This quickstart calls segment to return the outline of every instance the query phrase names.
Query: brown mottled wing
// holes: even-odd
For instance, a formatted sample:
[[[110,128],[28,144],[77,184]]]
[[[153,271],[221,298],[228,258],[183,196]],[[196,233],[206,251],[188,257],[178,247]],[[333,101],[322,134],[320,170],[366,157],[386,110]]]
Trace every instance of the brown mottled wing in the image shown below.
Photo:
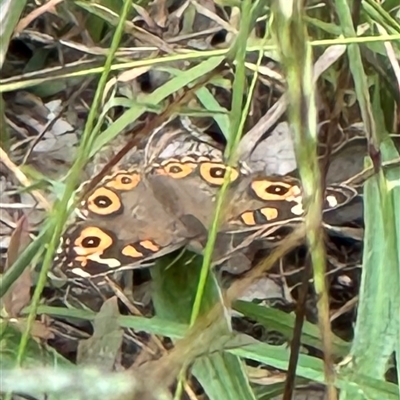
[[[140,267],[144,263],[185,245],[190,236],[184,226],[180,221],[164,211],[163,207],[144,183],[139,172],[135,169],[119,171],[103,180],[99,186],[89,193],[81,205],[79,212],[81,219],[70,226],[64,236],[56,262],[59,270],[68,277],[84,277],[100,275],[114,272],[118,270]]]
[[[261,173],[257,173],[249,176],[242,176],[237,185],[231,186],[228,190],[223,211],[223,216],[213,256],[213,260],[216,265],[224,261],[230,262],[227,269],[235,273],[241,273],[250,267],[251,261],[245,254],[257,247],[269,247],[281,239],[282,230],[303,219],[304,212],[303,208],[300,183],[297,179],[289,177],[268,177]],[[325,199],[324,210],[331,213],[346,204],[357,195],[356,190],[343,186],[332,186],[327,189]]]

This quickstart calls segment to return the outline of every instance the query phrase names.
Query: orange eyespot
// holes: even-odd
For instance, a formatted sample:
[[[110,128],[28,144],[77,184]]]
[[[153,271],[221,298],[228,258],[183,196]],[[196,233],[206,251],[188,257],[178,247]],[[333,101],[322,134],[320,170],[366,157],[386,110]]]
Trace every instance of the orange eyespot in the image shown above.
[[[155,170],[156,174],[169,176],[175,179],[181,179],[187,176],[192,173],[195,169],[197,164],[191,163],[169,162],[162,167]]]
[[[301,192],[299,187],[296,185],[291,185],[285,182],[281,182],[269,181],[265,179],[260,180],[256,180],[251,183],[251,189],[256,196],[260,199],[265,201],[282,200],[292,200],[300,195]]]
[[[75,239],[73,248],[75,252],[78,256],[88,256],[96,253],[101,254],[108,248],[113,244],[113,239],[101,229],[97,227],[86,227],[80,232],[79,236]]]
[[[105,253],[113,244],[113,238],[108,233],[97,227],[86,227],[80,232],[78,237],[74,240],[72,249],[75,254],[73,256],[73,261],[67,266],[73,268],[69,271],[74,274],[84,277],[95,275],[107,271],[111,268],[118,268],[121,264],[119,260],[114,258],[103,258]],[[76,267],[76,263],[80,263],[80,267]]]
[[[120,199],[116,193],[111,190],[104,187],[100,187],[93,192],[87,199],[86,206],[89,211],[94,213],[100,215],[106,216],[115,214],[121,211],[123,207]]]
[[[233,168],[228,167],[222,163],[212,162],[204,162],[200,164],[200,174],[203,179],[211,185],[222,186],[226,175],[230,169],[229,181],[233,182],[237,179],[239,174],[237,170]]]
[[[133,189],[139,184],[140,180],[140,175],[137,173],[130,173],[120,172],[122,173],[117,173],[111,180],[106,183],[106,187],[108,187],[117,190],[131,190]]]

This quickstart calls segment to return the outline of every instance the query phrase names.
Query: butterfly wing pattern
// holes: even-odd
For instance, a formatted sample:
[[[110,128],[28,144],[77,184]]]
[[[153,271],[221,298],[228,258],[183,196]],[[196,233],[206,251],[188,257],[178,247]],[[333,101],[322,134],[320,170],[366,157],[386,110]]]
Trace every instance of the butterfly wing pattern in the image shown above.
[[[152,155],[150,164],[143,159],[137,164],[125,164],[106,177],[86,195],[76,211],[77,216],[64,233],[55,261],[55,270],[70,279],[87,278],[151,265],[154,259],[185,246],[202,251],[207,240],[207,233],[213,219],[217,195],[227,175],[230,183],[227,191],[220,228],[220,247],[216,252],[216,260],[224,260],[224,254],[231,254],[235,246],[239,247],[244,238],[257,238],[257,232],[265,232],[266,227],[280,226],[302,220],[304,214],[301,185],[296,178],[277,176],[267,176],[263,173],[250,171],[242,162],[236,167],[228,167],[224,161],[222,152],[203,143],[199,144],[187,133],[184,143],[193,142],[183,154]],[[336,185],[326,189],[324,200],[324,211],[329,212],[348,203],[358,194],[350,187]],[[179,150],[179,143],[174,146]],[[269,240],[264,235],[262,240]]]

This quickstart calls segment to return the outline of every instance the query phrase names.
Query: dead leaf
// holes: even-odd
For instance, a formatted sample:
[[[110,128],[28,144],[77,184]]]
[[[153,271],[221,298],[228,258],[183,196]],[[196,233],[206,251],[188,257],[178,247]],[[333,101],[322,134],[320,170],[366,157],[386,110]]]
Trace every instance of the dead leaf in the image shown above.
[[[313,70],[313,78],[314,84],[322,74],[324,72],[334,63],[345,53],[347,47],[344,45],[332,45],[327,48],[324,52],[318,59],[314,65]]]
[[[162,28],[165,28],[168,17],[168,13],[167,4],[166,0],[155,0],[152,4],[150,11],[150,16],[157,25]]]
[[[17,165],[13,162],[6,152],[0,147],[0,159],[3,164],[13,173],[15,177],[24,187],[28,187],[32,185],[30,181]],[[47,200],[39,190],[32,190],[31,193],[32,195],[43,208],[47,210],[51,210],[51,207]]]
[[[24,271],[13,284],[4,297],[3,302],[5,310],[10,317],[17,317],[22,309],[29,303],[31,298],[30,293],[30,289],[32,285],[30,271],[26,268]],[[28,244],[30,240],[29,235],[28,219],[24,215],[17,223],[16,228],[12,234],[11,237],[7,253],[6,270],[15,262],[21,252]]]
[[[39,342],[48,340],[54,338],[55,336],[51,329],[41,321],[35,320],[32,324],[30,331],[30,337],[38,341]],[[20,319],[14,319],[10,321],[15,328],[22,333],[24,333],[27,327],[26,324],[27,319],[23,319],[19,318]]]
[[[286,373],[280,372],[279,371],[273,372],[263,368],[248,366],[246,365],[245,369],[248,377],[251,382],[260,385],[270,385],[278,383],[285,382],[286,377]]]
[[[135,10],[147,25],[149,28],[154,30],[157,28],[157,24],[156,23],[151,17],[148,11],[143,7],[137,4],[132,4],[132,5]],[[164,22],[164,26],[161,27],[165,27],[165,23]]]
[[[124,83],[128,82],[132,82],[138,77],[149,71],[151,68],[151,66],[145,66],[143,67],[133,68],[123,72],[116,77],[111,78],[107,83],[104,90],[102,98],[102,102],[105,103],[107,98],[108,93],[109,93],[113,86],[114,86],[120,82]]]
[[[285,175],[291,172],[297,168],[292,135],[289,124],[286,122],[279,122],[273,130],[270,135],[260,142],[251,154],[249,160],[250,167],[255,171],[262,171],[268,175]]]
[[[47,12],[55,13],[56,11],[55,6],[63,1],[64,0],[49,0],[48,2],[37,8],[36,8],[30,13],[25,17],[20,20],[16,27],[14,31],[14,34],[20,33],[22,31],[32,22],[36,19],[43,14]]]
[[[123,336],[123,331],[120,327],[118,321],[119,313],[117,297],[113,297],[105,301],[93,322],[94,332],[90,339],[80,341],[77,353],[77,363],[80,365],[95,365],[103,371],[112,371],[119,351],[122,344]]]

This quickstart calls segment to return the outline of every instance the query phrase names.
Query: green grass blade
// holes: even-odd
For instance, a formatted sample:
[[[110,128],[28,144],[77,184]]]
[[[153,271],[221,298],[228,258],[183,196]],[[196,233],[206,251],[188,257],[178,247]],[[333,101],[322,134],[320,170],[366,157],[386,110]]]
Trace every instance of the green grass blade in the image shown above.
[[[16,319],[12,322],[5,319],[0,319],[0,352],[1,368],[5,370],[8,369],[13,369],[17,355],[15,352],[21,339],[21,332],[20,330],[23,325],[18,326],[19,322]],[[37,368],[41,366],[66,367],[72,368],[73,364],[59,354],[52,348],[46,345],[44,346],[32,338],[30,338],[28,342],[26,353],[26,362],[25,366],[28,368]]]
[[[398,355],[400,339],[399,335],[400,309],[400,246],[398,233],[400,225],[400,191],[399,186],[400,168],[396,167],[387,171],[381,171],[366,182],[364,186],[364,218],[365,224],[362,277],[360,287],[360,294],[354,341],[351,349],[352,360],[344,369],[345,373],[355,372],[384,381],[389,360],[395,350]],[[382,161],[384,162],[400,156],[395,146],[385,129],[384,109],[381,103],[382,92],[377,78],[374,87],[373,107],[375,120],[380,133]],[[351,392],[342,392],[341,399],[353,398],[357,399],[362,397]],[[372,160],[367,160],[370,165]]]
[[[199,381],[202,387],[206,388],[206,392],[209,398],[217,400],[221,399],[244,400],[249,399],[257,400],[248,381],[244,367],[244,362],[237,356],[227,353],[215,354],[208,357],[201,358],[193,365],[193,373]]]
[[[187,324],[173,322],[157,316],[150,318],[135,316],[127,316],[119,315],[118,318],[119,325],[122,327],[129,328],[139,331],[143,331],[154,334],[178,339],[183,337],[187,331],[189,327]],[[81,319],[79,320],[93,321],[98,313],[88,310],[40,305],[37,310],[37,314],[41,315],[42,314],[55,317],[66,318]],[[21,313],[25,315],[29,313],[32,307],[26,307]]]
[[[360,50],[357,44],[348,44],[347,51],[350,70],[352,74],[354,82],[356,94],[364,124],[364,128],[367,136],[375,148],[378,149],[379,143],[376,133],[375,123],[372,114],[371,103],[369,93],[369,89],[366,75],[364,70],[364,66],[362,60]],[[345,37],[350,38],[357,37],[357,35],[353,24],[351,12],[347,0],[335,0],[336,8],[342,30]]]
[[[232,102],[230,115],[231,125],[231,131],[226,152],[226,157],[229,158],[233,153],[243,133],[239,131],[240,125],[243,118],[242,112],[243,98],[245,87],[246,71],[245,62],[247,41],[252,28],[251,22],[251,2],[246,0],[242,2],[241,13],[241,17],[240,30],[235,42],[229,54],[233,54],[236,68],[232,88]]]
[[[260,323],[269,330],[277,330],[286,336],[289,341],[292,339],[295,322],[295,318],[294,314],[288,314],[282,311],[276,309],[264,307],[250,302],[240,301],[236,301],[234,305],[234,309],[248,317],[249,317]],[[308,345],[322,350],[321,334],[317,326],[306,321],[303,324],[301,339],[302,344]],[[348,353],[350,348],[349,344],[334,335],[333,340],[333,350],[336,356],[344,356]]]
[[[400,33],[400,23],[387,12],[382,6],[383,5],[371,0],[366,0],[362,2],[362,6],[365,11],[370,17],[372,21],[379,23],[387,29],[389,33]]]
[[[32,309],[27,319],[27,327],[22,337],[19,348],[17,359],[17,366],[21,365],[29,337],[29,333],[36,315],[35,313],[40,301],[42,292],[47,279],[47,275],[53,260],[53,256],[66,221],[68,216],[68,204],[80,176],[82,170],[88,158],[89,150],[88,146],[92,140],[92,136],[97,134],[93,129],[94,123],[98,108],[100,104],[102,94],[106,85],[108,75],[114,55],[118,47],[123,31],[123,24],[130,8],[130,0],[125,0],[121,15],[120,22],[115,31],[109,53],[105,63],[105,71],[100,79],[87,120],[76,159],[68,177],[64,194],[62,199],[58,205],[50,221],[49,231],[53,234],[48,244],[42,267],[32,300]]]
[[[157,89],[146,98],[146,102],[150,105],[156,106],[169,96],[199,78],[203,76],[217,67],[223,59],[223,57],[212,57],[185,71],[173,78]],[[94,155],[106,144],[114,138],[130,124],[137,120],[143,113],[147,111],[147,107],[137,104],[128,110],[105,130],[96,140],[91,151],[90,156]]]
[[[40,256],[44,251],[44,243],[46,243],[48,235],[48,230],[44,229],[34,241],[29,244],[27,248],[23,251],[15,262],[3,275],[0,280],[0,299],[4,296],[15,281],[32,262],[32,260]]]
[[[394,168],[385,176],[381,173],[369,179],[366,183],[364,189],[364,207],[365,229],[363,263],[363,273],[361,282],[358,315],[355,330],[355,336],[351,352],[352,360],[349,366],[344,367],[344,371],[357,372],[383,381],[389,359],[393,352],[398,349],[399,338],[398,331],[400,316],[400,300],[399,259],[400,249],[398,237],[400,222],[400,208],[394,208],[395,205],[399,206],[399,198],[400,188],[399,184],[400,168]],[[381,146],[384,161],[399,154],[389,140]],[[345,399],[349,398],[350,394],[344,392],[341,398]],[[357,399],[362,397],[353,397]]]
[[[153,300],[157,316],[165,320],[165,324],[189,322],[192,307],[200,274],[202,261],[200,256],[194,256],[190,253],[186,253],[174,264],[174,256],[165,257],[151,270],[154,284]],[[236,400],[255,399],[242,366],[239,358],[232,355],[224,355],[218,347],[220,345],[214,344],[218,348],[212,349],[218,353],[204,356],[194,362],[192,371],[203,387],[210,399],[218,400],[222,398]],[[208,311],[219,300],[220,292],[213,275],[208,275],[201,310],[202,314]],[[225,322],[225,334],[230,335],[228,328],[228,322]],[[204,346],[199,340],[199,351]],[[182,391],[181,386],[178,387],[177,395]],[[182,355],[182,363],[185,363],[184,355]]]
[[[346,374],[338,374],[336,385],[343,390],[351,390],[355,393],[358,392],[363,400],[398,400],[398,390],[395,384],[380,381],[358,373]],[[234,348],[227,350],[230,353],[274,367],[283,370],[287,370],[288,366],[289,350],[284,346],[273,346],[262,343],[250,344],[244,347]],[[297,370],[297,375],[316,382],[325,383],[323,361],[319,359],[305,355],[300,355]],[[354,396],[347,399],[356,399]]]
[[[201,103],[206,109],[215,111],[219,111],[222,113],[219,115],[215,115],[214,119],[218,125],[227,140],[229,138],[230,130],[230,122],[229,118],[227,114],[227,110],[218,103],[218,102],[205,86],[196,92],[197,97]]]
[[[394,269],[393,276],[386,272],[386,276],[390,276],[392,290],[391,295],[391,305],[393,305],[392,312],[390,316],[395,332],[395,341],[394,346],[396,365],[400,366],[400,167],[386,171],[387,189],[389,200],[393,214],[388,216],[394,218],[389,220],[391,224],[390,228],[392,249],[388,257],[393,257],[393,265]],[[399,157],[399,152],[388,137],[381,143],[381,147],[384,160],[394,157]],[[399,382],[400,374],[400,368],[397,367],[397,377]],[[400,387],[399,389],[399,398],[400,396]]]
[[[52,82],[62,79],[70,79],[78,77],[86,77],[92,75],[104,73],[104,66],[89,67],[86,69],[82,68],[82,62],[78,63],[74,63],[68,64],[64,67],[56,67],[43,70],[18,76],[0,80],[0,93],[24,89],[40,84],[51,81]],[[110,71],[120,71],[147,66],[155,66],[161,64],[173,63],[177,61],[184,61],[208,59],[215,57],[223,57],[227,51],[225,48],[220,50],[214,50],[199,52],[193,52],[181,54],[177,54],[151,59],[144,59],[136,61],[132,61],[121,63],[115,63],[110,66]]]
[[[247,0],[242,3],[241,14],[243,18],[241,24],[239,34],[233,48],[237,49],[235,56],[236,71],[233,84],[232,97],[232,105],[230,115],[230,126],[231,132],[228,138],[227,152],[228,164],[232,165],[234,161],[233,156],[242,135],[245,120],[247,116],[247,111],[250,105],[252,92],[248,92],[246,111],[242,111],[242,105],[244,92],[245,76],[245,60],[247,39],[251,30],[251,1]],[[212,256],[217,236],[219,220],[225,193],[229,184],[229,179],[230,173],[228,172],[225,177],[224,183],[220,189],[218,194],[214,212],[213,220],[210,227],[206,245],[204,251],[204,257],[198,286],[196,296],[193,307],[190,323],[193,325],[199,313],[202,301],[204,289],[210,267],[212,263]],[[257,78],[257,74],[253,75],[252,89],[254,90],[255,82]]]

